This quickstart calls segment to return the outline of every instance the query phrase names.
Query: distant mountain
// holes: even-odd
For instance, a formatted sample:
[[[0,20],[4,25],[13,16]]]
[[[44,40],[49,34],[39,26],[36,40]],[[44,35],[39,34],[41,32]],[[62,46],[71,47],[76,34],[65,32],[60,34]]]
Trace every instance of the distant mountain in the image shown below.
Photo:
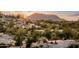
[[[67,21],[78,21],[79,20],[79,16],[70,15],[68,16],[64,16],[60,17]]]
[[[37,13],[33,13],[33,14],[27,17],[27,19],[35,21],[33,20],[49,20],[56,21],[60,21],[62,19],[56,15],[51,14],[47,14]]]
[[[69,16],[71,20],[76,21],[78,21],[79,19],[79,12],[76,12],[76,13]]]

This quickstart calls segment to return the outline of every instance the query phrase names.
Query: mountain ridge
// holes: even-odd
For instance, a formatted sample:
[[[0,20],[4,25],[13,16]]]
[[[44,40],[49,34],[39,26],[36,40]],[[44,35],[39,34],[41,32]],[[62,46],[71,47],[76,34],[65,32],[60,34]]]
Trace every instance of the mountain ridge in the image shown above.
[[[34,13],[32,14],[25,19],[36,20],[49,20],[56,21],[60,21],[62,19],[56,15],[50,14],[37,13]]]

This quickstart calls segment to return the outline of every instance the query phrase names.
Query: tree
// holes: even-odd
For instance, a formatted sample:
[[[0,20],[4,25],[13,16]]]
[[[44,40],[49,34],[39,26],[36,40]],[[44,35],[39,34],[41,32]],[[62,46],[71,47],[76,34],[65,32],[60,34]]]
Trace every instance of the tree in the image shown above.
[[[30,31],[29,35],[28,33],[27,36],[26,47],[29,48],[30,48],[32,43],[35,42],[39,41],[38,40],[41,36],[41,34],[40,33],[33,30],[34,31]]]
[[[15,26],[14,21],[9,21],[5,23],[7,24],[5,25],[4,25],[6,29],[6,33],[13,35],[15,33],[15,29],[17,28],[14,28],[14,24]]]
[[[51,33],[50,29],[46,29],[44,35],[48,40],[51,40],[52,36],[52,31]]]
[[[21,47],[22,46],[22,42],[25,38],[22,36],[16,35],[18,36],[14,36],[16,37],[14,38],[16,42],[15,44],[16,46],[20,46]]]
[[[23,28],[18,28],[14,38],[15,42],[16,41],[15,45],[18,46],[20,46],[21,48],[22,42],[25,38],[26,32]]]
[[[5,24],[0,18],[0,32],[5,32],[4,24]]]
[[[67,39],[71,39],[72,38],[73,40],[73,32],[71,28],[64,28],[63,33],[64,39],[66,40]]]

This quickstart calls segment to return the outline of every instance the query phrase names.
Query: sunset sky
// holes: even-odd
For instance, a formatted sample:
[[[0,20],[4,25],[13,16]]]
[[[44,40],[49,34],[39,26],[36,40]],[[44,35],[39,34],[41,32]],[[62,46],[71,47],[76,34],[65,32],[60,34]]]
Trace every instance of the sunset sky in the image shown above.
[[[79,11],[12,11],[14,12],[10,11],[12,12],[8,11],[4,11],[7,13],[9,12],[10,13],[22,13],[28,15],[29,15],[33,13],[40,13],[51,14],[64,15],[66,16],[70,15],[74,15],[79,14]]]
[[[67,15],[72,15],[79,14],[79,11],[27,11],[22,13],[27,13],[28,15],[32,13],[40,13],[53,14],[64,15],[69,16]]]
[[[17,14],[21,14],[25,16],[23,17],[26,17],[34,13],[38,13],[51,14],[56,15],[62,18],[69,20],[78,20],[79,18],[79,11],[12,11],[14,12],[10,11],[12,12],[8,11],[5,11],[6,14],[10,14],[11,13],[16,15]],[[72,16],[73,16],[73,17],[72,18]]]
[[[73,20],[74,21],[78,20],[79,18],[79,11],[27,11],[25,12],[21,12],[27,15],[30,15],[34,13],[38,13],[51,14],[55,14],[56,15],[69,21]]]

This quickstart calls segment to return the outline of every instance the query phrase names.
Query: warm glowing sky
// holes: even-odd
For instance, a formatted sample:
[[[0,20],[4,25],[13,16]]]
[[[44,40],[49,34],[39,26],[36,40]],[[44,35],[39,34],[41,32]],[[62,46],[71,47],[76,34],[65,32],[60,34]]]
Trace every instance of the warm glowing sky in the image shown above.
[[[28,15],[32,14],[33,13],[42,13],[49,14],[53,14],[57,15],[62,18],[69,20],[74,20],[72,21],[77,20],[79,19],[79,11],[30,11],[26,12],[22,12]]]
[[[57,15],[62,18],[70,20],[77,20],[79,17],[79,11],[17,11],[19,12],[15,11],[17,12],[8,12],[11,13],[20,14],[24,14],[25,16],[25,17],[30,15],[34,13],[40,13],[49,14],[53,14]],[[8,13],[7,11],[6,13]],[[72,18],[72,16],[73,16],[73,17]]]
[[[40,13],[53,14],[64,15],[68,16],[69,15],[79,14],[79,11],[17,11],[19,12],[15,11],[15,13],[23,13],[29,15],[33,13]],[[13,13],[12,11],[11,13]],[[8,12],[7,11],[7,13],[8,13]]]
[[[28,15],[32,13],[41,13],[52,14],[65,15],[70,15],[79,14],[79,11],[28,11],[23,13],[27,13]]]

